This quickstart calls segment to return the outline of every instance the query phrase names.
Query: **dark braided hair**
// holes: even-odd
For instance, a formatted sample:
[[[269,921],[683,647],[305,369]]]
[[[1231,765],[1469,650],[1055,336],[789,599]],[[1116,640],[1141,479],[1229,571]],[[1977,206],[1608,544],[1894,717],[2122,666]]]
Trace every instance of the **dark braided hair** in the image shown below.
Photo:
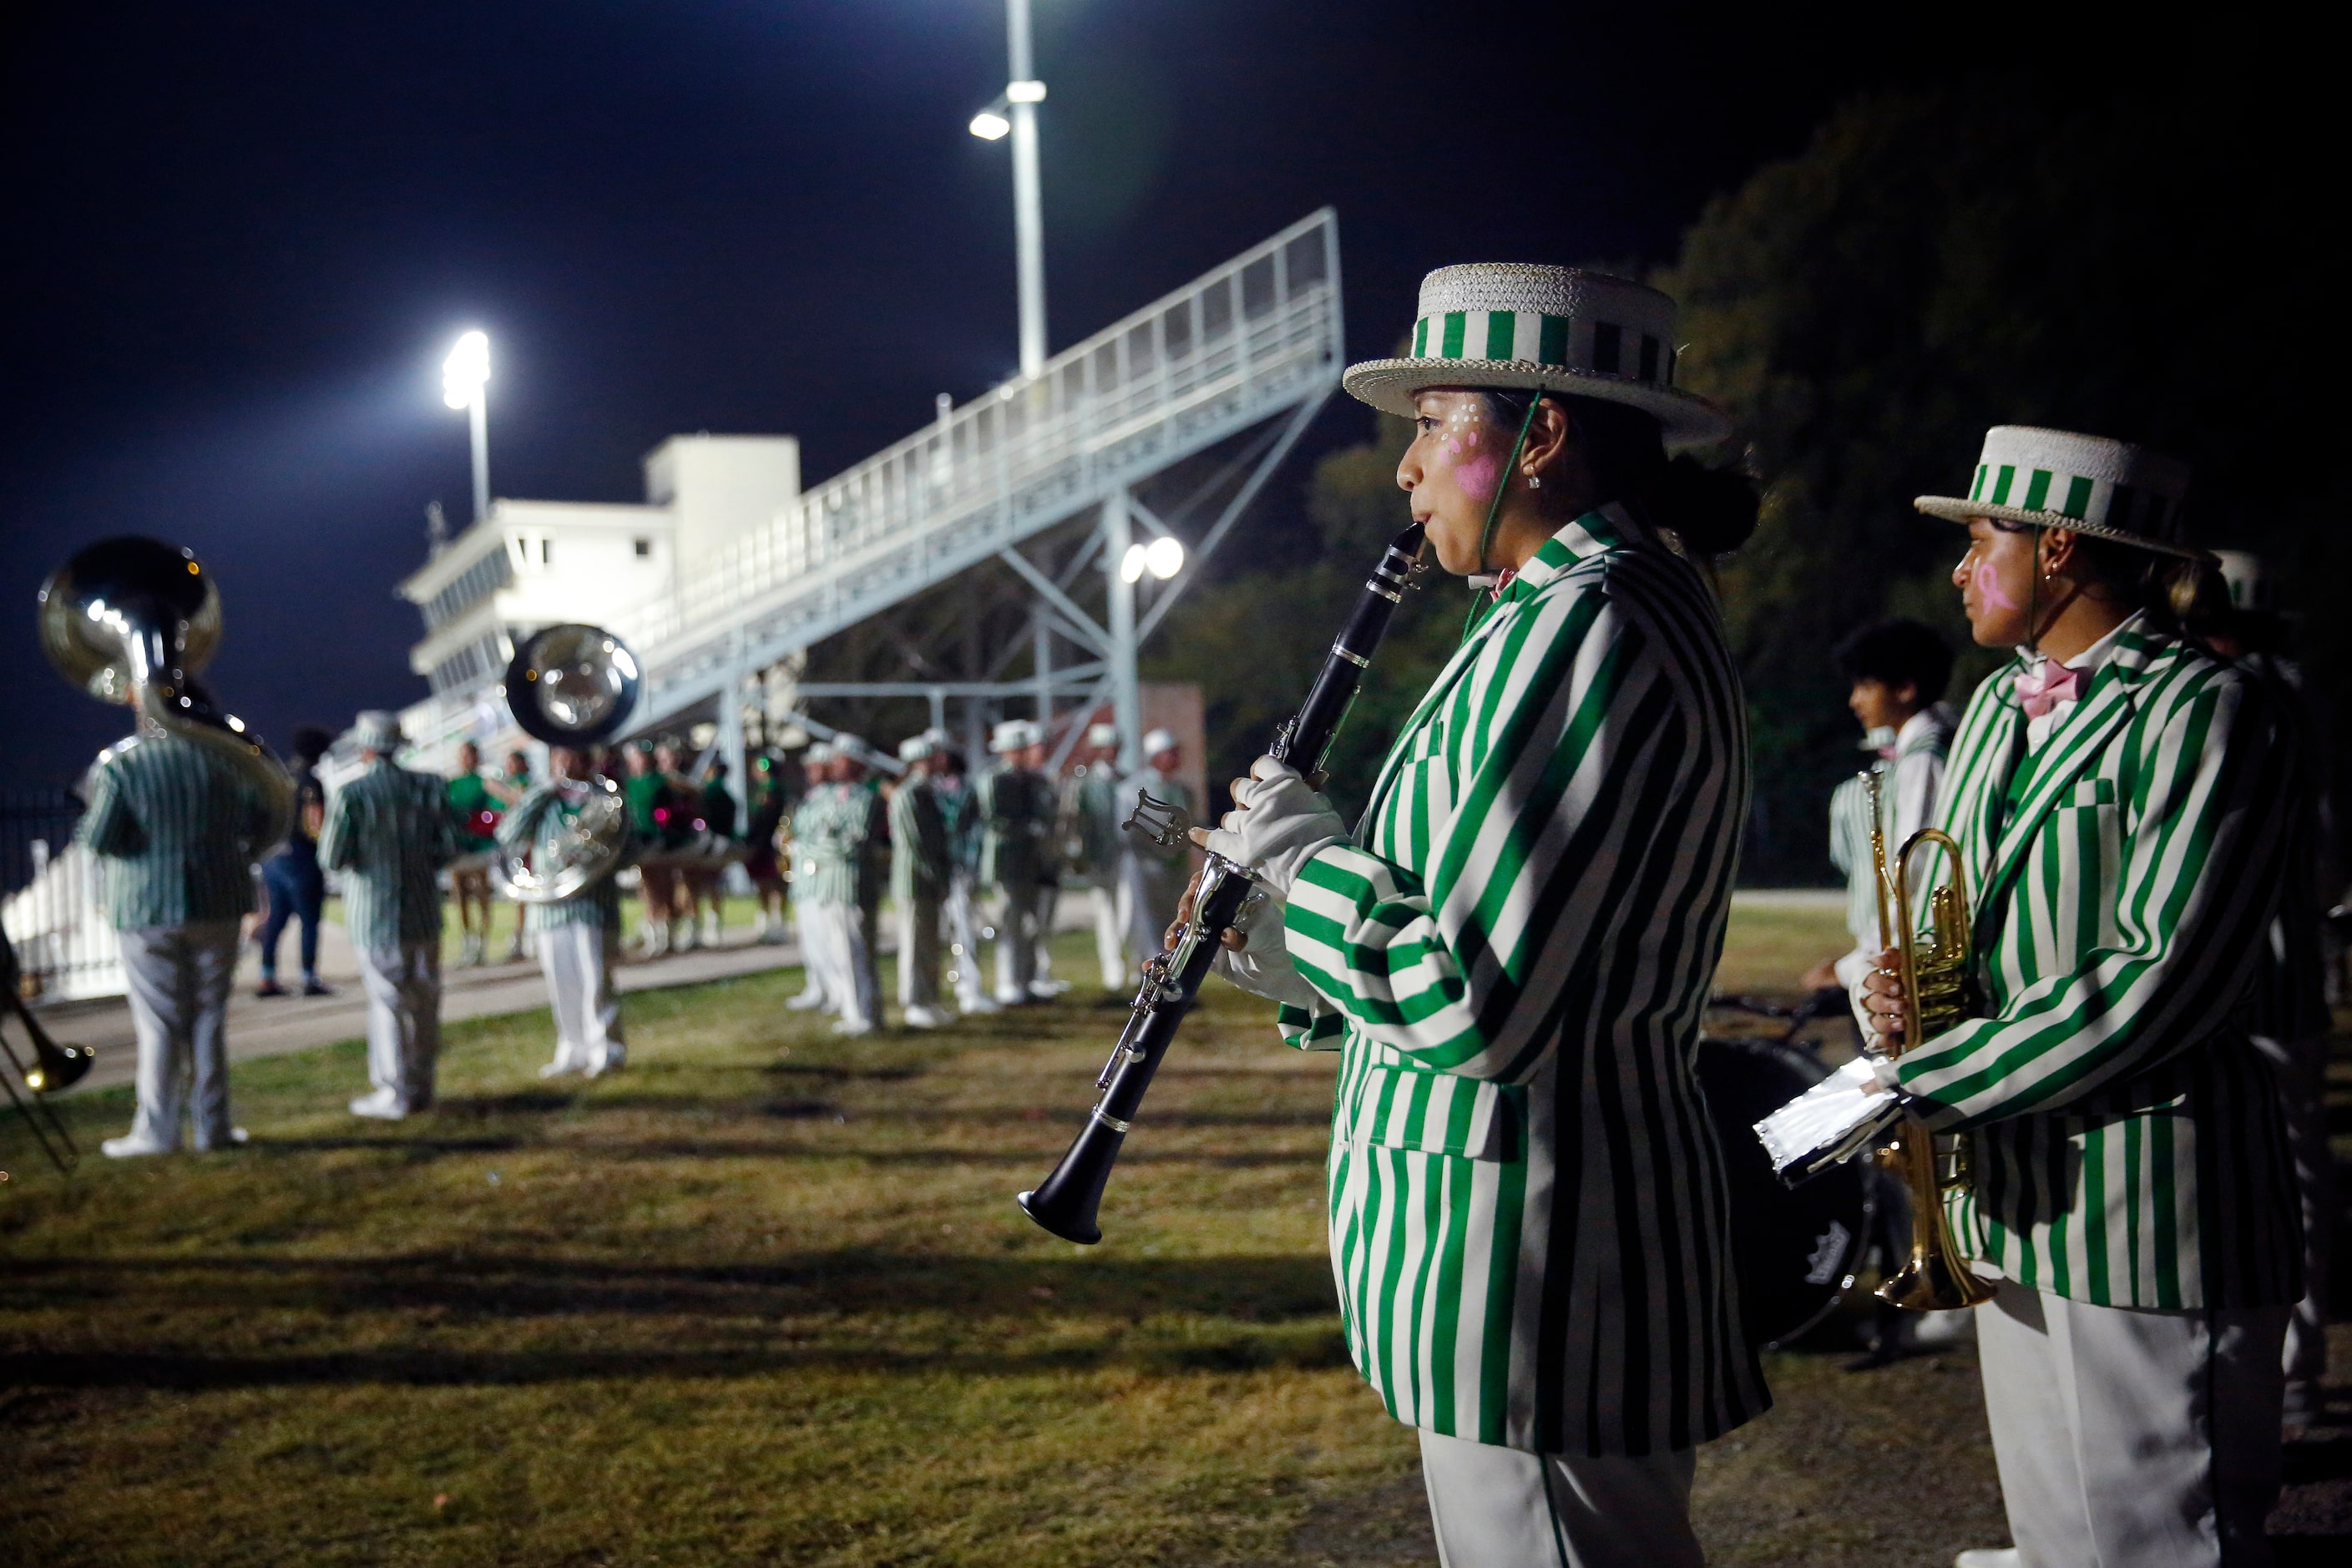
[[[1537,398],[1548,398],[1562,406],[1595,484],[1594,505],[1620,502],[1654,525],[1672,530],[1696,555],[1717,556],[1736,551],[1753,532],[1758,521],[1759,498],[1751,480],[1737,471],[1708,468],[1688,456],[1667,458],[1658,418],[1640,409],[1612,401],[1547,392],[1481,389],[1490,419],[1516,428]]]

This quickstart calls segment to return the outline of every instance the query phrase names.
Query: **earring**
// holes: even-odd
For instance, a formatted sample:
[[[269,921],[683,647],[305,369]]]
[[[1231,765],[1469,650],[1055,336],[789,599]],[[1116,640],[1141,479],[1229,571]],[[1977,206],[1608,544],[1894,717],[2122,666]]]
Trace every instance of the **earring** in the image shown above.
[[[1528,486],[1532,489],[1539,489],[1541,486],[1540,477],[1530,471],[1527,475]]]

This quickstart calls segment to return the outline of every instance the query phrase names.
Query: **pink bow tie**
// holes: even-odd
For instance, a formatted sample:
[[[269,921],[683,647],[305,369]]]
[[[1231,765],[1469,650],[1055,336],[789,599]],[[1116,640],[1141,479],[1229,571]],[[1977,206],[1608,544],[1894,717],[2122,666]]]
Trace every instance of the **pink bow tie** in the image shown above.
[[[2082,671],[2045,659],[2037,669],[2019,674],[2014,679],[2014,689],[2030,719],[2037,719],[2050,712],[2059,702],[2073,702],[2079,698]]]

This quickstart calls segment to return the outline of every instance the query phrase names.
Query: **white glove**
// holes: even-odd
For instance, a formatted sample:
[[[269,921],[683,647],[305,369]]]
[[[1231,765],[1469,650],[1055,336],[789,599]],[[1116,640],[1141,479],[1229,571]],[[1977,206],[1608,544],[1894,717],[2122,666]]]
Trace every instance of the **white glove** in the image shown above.
[[[1250,869],[1273,894],[1286,900],[1299,868],[1323,847],[1348,839],[1348,826],[1323,796],[1307,786],[1299,772],[1270,756],[1262,756],[1252,765],[1251,777],[1236,785],[1237,808],[1223,816],[1219,829],[1207,834],[1204,847]]]
[[[1311,1009],[1320,1002],[1320,995],[1297,972],[1286,951],[1286,902],[1269,891],[1261,891],[1247,900],[1234,930],[1243,936],[1244,946],[1239,953],[1221,945],[1215,956],[1213,970],[1245,992],[1270,1000]]]

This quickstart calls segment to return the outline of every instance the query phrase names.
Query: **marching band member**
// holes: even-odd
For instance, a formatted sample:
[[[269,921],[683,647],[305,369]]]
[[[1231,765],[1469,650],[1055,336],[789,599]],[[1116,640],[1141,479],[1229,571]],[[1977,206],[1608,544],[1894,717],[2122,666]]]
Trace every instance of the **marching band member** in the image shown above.
[[[1190,870],[1192,853],[1181,845],[1167,849],[1138,835],[1121,833],[1120,863],[1122,908],[1130,946],[1140,956],[1159,951],[1163,932],[1173,918]],[[1194,805],[1188,788],[1178,773],[1182,755],[1173,734],[1163,727],[1148,731],[1141,743],[1147,765],[1121,782],[1118,805],[1118,820],[1127,822],[1147,790],[1156,800],[1171,803],[1192,815]]]
[[[447,784],[446,807],[456,825],[457,858],[451,865],[451,880],[462,927],[460,963],[478,966],[485,963],[493,905],[488,864],[498,847],[494,830],[501,812],[520,797],[482,777],[480,752],[475,742],[467,740],[457,749],[457,772]]]
[[[691,875],[685,863],[695,834],[694,823],[698,816],[698,791],[683,768],[680,752],[674,742],[662,740],[653,746],[653,770],[662,782],[654,813],[658,843],[660,879],[667,897],[661,951],[691,952],[698,945],[694,919]]]
[[[2324,1094],[2332,1022],[2327,1004],[2326,910],[2334,900],[2335,858],[2328,852],[2332,816],[2318,779],[2323,766],[2322,716],[2305,693],[2301,668],[2288,656],[2285,623],[2269,607],[2259,558],[2244,552],[2217,552],[2231,601],[2230,609],[2200,626],[2210,648],[2268,687],[2278,710],[2293,722],[2302,740],[2297,753],[2313,776],[2300,791],[2296,841],[2288,853],[2289,878],[2279,915],[2262,951],[2250,1037],[2279,1079],[2284,1120],[2300,1200],[2305,1293],[2289,1316],[2284,1352],[2283,1430],[2292,1439],[2323,1417],[2335,1179]]]
[[[108,917],[118,931],[137,1043],[136,1108],[131,1131],[100,1145],[110,1158],[173,1152],[181,1147],[184,1110],[196,1152],[222,1149],[245,1142],[230,1121],[224,1026],[238,954],[240,919],[255,907],[251,867],[270,826],[271,806],[249,775],[214,748],[169,731],[113,752],[94,766],[76,839],[103,863],[102,889]]]
[[[374,1092],[350,1102],[352,1115],[394,1121],[432,1106],[439,1043],[441,904],[437,873],[458,851],[445,782],[400,766],[393,758],[404,742],[396,715],[382,710],[360,713],[350,734],[364,770],[335,794],[317,845],[321,866],[343,872],[344,921],[369,1000],[368,1068]]]
[[[1120,745],[1119,732],[1114,724],[1099,723],[1088,727],[1084,752],[1061,788],[1060,816],[1065,882],[1092,891],[1097,958],[1103,987],[1122,995],[1132,987],[1125,951],[1127,932],[1121,916],[1122,889],[1119,800],[1120,787],[1117,773]]]
[[[1255,868],[1268,895],[1244,939],[1255,985],[1284,997],[1283,1029],[1295,1044],[1342,1051],[1328,1182],[1334,1270],[1355,1363],[1397,1417],[1416,1426],[1442,1560],[1455,1564],[1696,1565],[1702,1556],[1687,1516],[1696,1446],[1759,1415],[1769,1400],[1739,1318],[1722,1159],[1690,1067],[1725,929],[1748,787],[1743,697],[1703,562],[1747,537],[1757,506],[1746,481],[1667,458],[1663,443],[1714,442],[1725,430],[1715,409],[1671,385],[1674,302],[1641,285],[1560,268],[1475,264],[1429,275],[1409,357],[1350,367],[1347,390],[1414,425],[1398,475],[1444,570],[1492,585],[1463,642],[1391,748],[1355,835],[1290,767],[1262,757],[1208,847]]]
[[[824,913],[818,876],[818,845],[830,840],[826,822],[835,798],[830,781],[835,749],[824,742],[813,742],[801,753],[805,789],[793,815],[792,850],[793,857],[791,895],[803,957],[805,987],[786,1005],[796,1010],[840,1011],[840,987],[835,978],[832,918]]]
[[[804,950],[810,956],[814,986],[821,984],[824,1007],[838,1015],[834,1032],[858,1037],[872,1032],[879,1017],[879,998],[873,955],[866,941],[863,908],[868,843],[873,832],[872,795],[863,787],[863,764],[851,753],[857,739],[845,734],[823,750],[823,782],[813,785],[795,821],[795,895]],[[814,976],[819,963],[824,966],[820,983]]]
[[[2186,467],[2123,441],[2006,426],[1990,430],[1968,497],[1921,497],[1920,510],[1967,525],[1969,543],[1953,574],[1978,644],[2019,652],[1975,690],[1953,745],[1940,823],[1964,847],[1983,1013],[1880,1065],[1880,1074],[1934,1130],[1965,1134],[1973,1184],[1951,1201],[1953,1228],[1999,1292],[1979,1317],[1979,1361],[2013,1548],[1961,1553],[1962,1568],[2128,1563],[2139,1567],[2268,1562],[2263,1521],[2280,1486],[2281,1351],[2289,1304],[2301,1293],[2296,1211],[2272,1075],[2248,1039],[2245,1013],[2265,936],[2278,910],[2294,821],[2294,747],[2268,693],[2182,634],[2206,579],[2201,553],[2174,542]],[[1898,1033],[1901,1000],[1888,952],[1867,984],[1867,1005],[1881,1033]]]
[[[1045,911],[1045,890],[1055,876],[1050,840],[1055,811],[1055,788],[1041,770],[1045,758],[1043,728],[1031,721],[1013,719],[996,724],[989,746],[1000,762],[978,780],[978,807],[984,826],[979,879],[998,889],[1001,902],[996,940],[997,971],[995,1000],[999,1005],[1021,1005],[1044,998],[1038,987],[1037,954],[1050,933],[1042,929]]]
[[[945,820],[950,871],[944,903],[953,967],[949,975],[959,1011],[968,1016],[996,1010],[980,965],[981,921],[977,913],[978,877],[983,826],[977,801],[977,791],[964,773],[964,758],[944,729],[924,731],[933,747],[934,767],[930,784]]]
[[[905,1023],[911,1027],[937,1027],[947,1020],[940,1006],[941,901],[950,879],[947,823],[931,782],[938,764],[937,749],[928,735],[918,735],[901,742],[898,753],[908,771],[889,797],[891,854],[890,890],[898,921],[899,997]]]
[[[612,971],[617,959],[621,927],[619,890],[614,878],[605,875],[567,899],[526,905],[529,923],[548,986],[558,1038],[554,1058],[539,1070],[544,1079],[579,1071],[592,1078],[620,1068],[625,1058],[625,1044]],[[551,778],[532,788],[502,819],[498,833],[503,846],[553,849],[572,811],[563,785],[588,778],[589,761],[579,750],[555,746],[549,752]]]
[[[853,862],[856,874],[858,943],[854,969],[866,997],[866,1017],[877,1027],[884,1021],[877,974],[881,949],[880,906],[891,876],[887,804],[867,761],[871,750],[862,737],[845,733],[835,737],[841,756],[836,769],[850,797],[848,819],[858,837]]]
[[[1916,621],[1889,620],[1864,628],[1839,645],[1834,655],[1850,688],[1848,706],[1864,732],[1864,745],[1875,754],[1871,771],[1883,774],[1881,828],[1891,849],[1935,821],[1934,807],[1957,718],[1942,700],[1953,664],[1951,650],[1933,629]],[[1878,890],[1869,847],[1866,794],[1855,778],[1842,784],[1832,803],[1832,858],[1848,876],[1847,924],[1854,944],[1846,955],[1818,966],[1802,978],[1809,990],[1835,985],[1855,995],[1885,943],[1878,926]]]

